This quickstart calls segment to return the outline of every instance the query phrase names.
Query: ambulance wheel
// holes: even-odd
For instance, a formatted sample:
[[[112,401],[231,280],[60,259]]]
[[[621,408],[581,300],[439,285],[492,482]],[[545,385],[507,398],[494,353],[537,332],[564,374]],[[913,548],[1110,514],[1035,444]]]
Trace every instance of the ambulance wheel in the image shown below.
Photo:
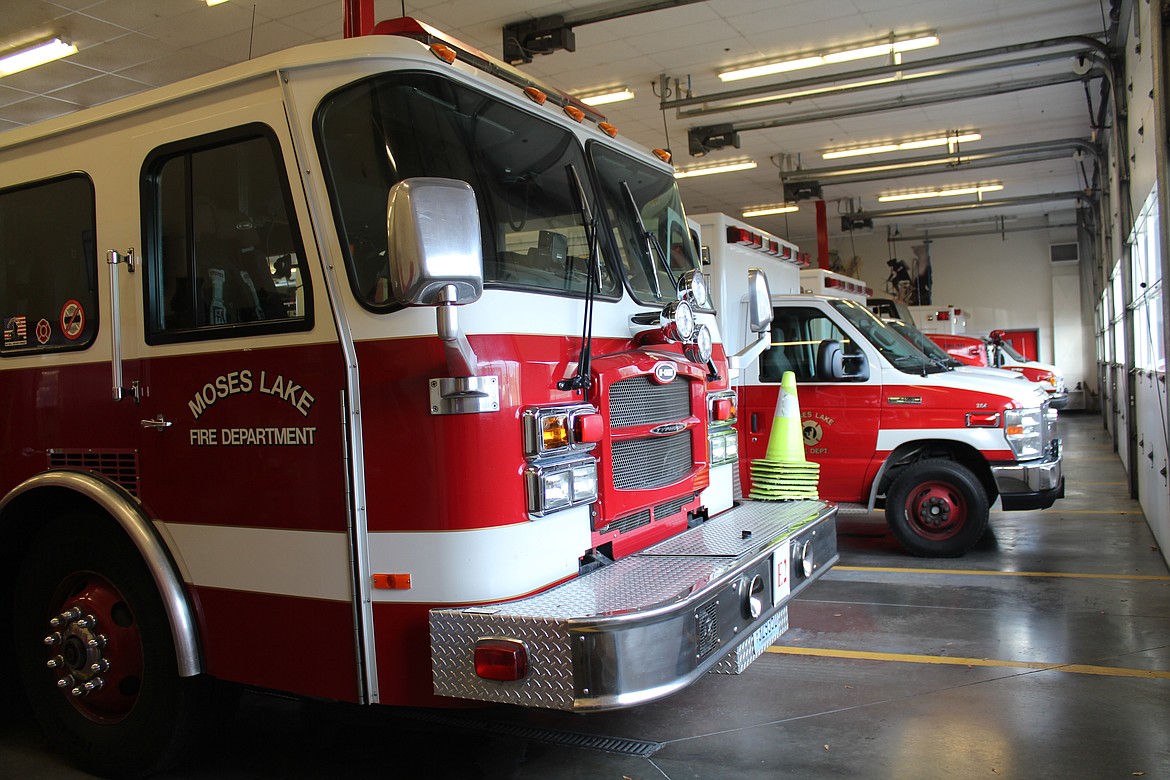
[[[905,468],[896,478],[887,493],[886,500],[887,521],[895,537],[911,553],[925,557],[959,557],[978,542],[987,527],[989,506],[987,496],[981,483],[973,472],[957,462],[936,458],[919,461]]]
[[[84,771],[105,776],[136,777],[158,771],[178,759],[201,727],[201,717],[211,704],[212,679],[178,677],[175,650],[163,604],[153,580],[133,543],[101,517],[79,514],[48,521],[28,547],[15,583],[14,602],[14,652],[17,669],[33,710],[50,741]]]

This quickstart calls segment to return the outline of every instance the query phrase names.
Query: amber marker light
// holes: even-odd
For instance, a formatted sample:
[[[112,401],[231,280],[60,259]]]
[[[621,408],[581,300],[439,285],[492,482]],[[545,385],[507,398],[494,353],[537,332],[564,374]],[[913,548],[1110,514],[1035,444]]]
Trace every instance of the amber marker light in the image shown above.
[[[538,88],[529,86],[525,88],[523,91],[525,95],[539,105],[543,105],[547,100],[547,94]]]
[[[454,62],[457,57],[455,50],[441,43],[435,43],[430,45],[430,49],[436,56],[449,64]]]

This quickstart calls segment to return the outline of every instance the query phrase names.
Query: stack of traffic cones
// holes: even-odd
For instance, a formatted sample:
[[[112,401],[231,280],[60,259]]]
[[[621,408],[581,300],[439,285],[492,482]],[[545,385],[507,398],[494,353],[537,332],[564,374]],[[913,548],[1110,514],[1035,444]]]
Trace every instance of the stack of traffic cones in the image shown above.
[[[807,461],[804,448],[801,415],[796,391],[795,374],[787,370],[782,376],[781,387],[765,458],[751,461],[752,488],[749,494],[752,499],[777,501],[807,498],[818,498],[819,464]]]

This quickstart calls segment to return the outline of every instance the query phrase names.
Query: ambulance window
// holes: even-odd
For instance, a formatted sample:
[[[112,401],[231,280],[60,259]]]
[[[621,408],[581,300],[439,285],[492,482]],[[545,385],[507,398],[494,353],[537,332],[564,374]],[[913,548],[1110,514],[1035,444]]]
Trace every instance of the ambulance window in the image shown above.
[[[84,349],[92,343],[98,328],[94,189],[88,177],[78,173],[59,178],[0,191],[0,323],[4,326],[0,355],[7,356],[42,352]]]
[[[846,354],[858,354],[860,350],[854,341],[823,313],[816,308],[804,307],[776,307],[774,313],[771,334],[771,347],[760,357],[760,379],[765,382],[781,382],[784,371],[793,371],[798,382],[816,380],[816,357],[821,341],[833,338],[841,343]]]
[[[266,128],[251,126],[158,149],[146,162],[144,180],[145,233],[147,237],[144,267],[148,316],[147,339],[149,344],[308,330],[312,324],[307,270],[277,141]]]

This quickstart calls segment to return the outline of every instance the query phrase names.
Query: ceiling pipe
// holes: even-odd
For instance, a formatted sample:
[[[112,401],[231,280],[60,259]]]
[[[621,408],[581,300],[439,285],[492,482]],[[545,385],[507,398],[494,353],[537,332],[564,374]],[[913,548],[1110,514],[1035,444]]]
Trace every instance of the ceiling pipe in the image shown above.
[[[683,112],[685,107],[773,93],[799,91],[837,84],[841,82],[863,81],[883,76],[897,75],[915,71],[936,69],[948,65],[1021,53],[1042,51],[1046,49],[1074,47],[1075,51],[1065,51],[1008,61],[948,71],[942,75],[956,76],[991,68],[1017,67],[1042,61],[1082,55],[1090,52],[1105,60],[1109,59],[1109,51],[1105,44],[1095,38],[1084,36],[1068,36],[965,53],[936,57],[906,63],[869,67],[841,73],[735,89],[698,97],[691,96],[660,101],[660,109],[676,108],[680,118],[732,110],[728,108],[714,108]]]
[[[1068,200],[1091,201],[1090,197],[1082,190],[1040,195],[1002,198],[972,202],[872,211],[858,211],[841,215],[843,221],[847,219],[853,220],[895,218],[900,218],[927,214],[953,212],[991,208],[1000,208]]]
[[[1012,164],[1022,164],[1062,158],[1079,152],[1093,157],[1096,162],[1102,159],[1102,150],[1096,145],[1082,139],[1070,138],[1046,142],[1014,145],[949,155],[939,154],[879,162],[800,169],[779,173],[782,182],[817,182],[823,185],[847,184],[963,170],[970,170]]]
[[[984,229],[972,228],[963,230],[945,231],[939,231],[931,230],[928,226],[917,228],[923,232],[913,235],[897,235],[887,238],[887,242],[921,242],[926,239],[936,240],[993,235],[1000,235],[1011,233],[1046,231],[1068,228],[1074,228],[1078,226],[1076,222],[1061,222],[1007,227],[1003,226],[990,226]]]

